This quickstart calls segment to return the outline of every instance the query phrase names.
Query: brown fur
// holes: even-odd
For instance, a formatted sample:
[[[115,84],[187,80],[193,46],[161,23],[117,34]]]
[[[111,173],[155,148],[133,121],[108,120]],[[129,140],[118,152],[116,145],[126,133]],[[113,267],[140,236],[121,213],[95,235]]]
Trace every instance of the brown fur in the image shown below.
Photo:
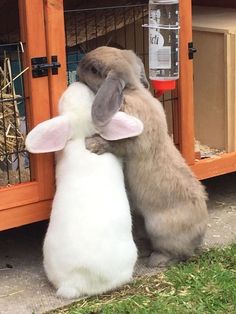
[[[174,145],[168,134],[166,119],[164,111],[160,102],[152,96],[150,92],[141,84],[142,75],[140,66],[134,53],[113,48],[101,47],[87,54],[79,69],[79,78],[90,86],[98,90],[110,70],[117,72],[126,85],[123,91],[123,102],[121,110],[140,119],[144,125],[144,131],[140,136],[135,138],[111,142],[107,142],[99,137],[95,137],[89,140],[87,144],[90,150],[100,153],[105,151],[109,151],[124,158],[125,164],[124,172],[132,208],[144,217],[145,226],[152,244],[153,252],[149,260],[150,266],[155,266],[175,260],[183,260],[192,255],[201,242],[206,229],[207,217],[206,196],[203,186],[194,176],[181,155]],[[95,79],[84,65],[95,62],[101,66],[103,73]]]

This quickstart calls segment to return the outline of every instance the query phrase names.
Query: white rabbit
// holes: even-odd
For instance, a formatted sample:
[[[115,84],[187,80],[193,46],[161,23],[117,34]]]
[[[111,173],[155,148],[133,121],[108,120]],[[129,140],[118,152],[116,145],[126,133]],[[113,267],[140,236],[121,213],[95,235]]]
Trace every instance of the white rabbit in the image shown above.
[[[26,146],[29,151],[35,153],[58,151],[56,160],[56,192],[53,202],[51,217],[44,243],[43,251],[44,255],[44,267],[49,280],[57,289],[57,295],[66,298],[71,298],[102,293],[115,288],[129,281],[132,277],[133,270],[137,257],[137,251],[132,236],[132,230],[130,209],[125,189],[122,165],[121,161],[110,153],[98,156],[85,149],[85,137],[95,134],[96,130],[91,117],[91,112],[94,95],[92,91],[84,84],[78,82],[70,85],[59,101],[59,116],[39,124],[27,135]],[[124,113],[118,113],[108,125],[98,130],[104,138],[115,139],[139,135],[142,131],[143,126],[141,121]]]

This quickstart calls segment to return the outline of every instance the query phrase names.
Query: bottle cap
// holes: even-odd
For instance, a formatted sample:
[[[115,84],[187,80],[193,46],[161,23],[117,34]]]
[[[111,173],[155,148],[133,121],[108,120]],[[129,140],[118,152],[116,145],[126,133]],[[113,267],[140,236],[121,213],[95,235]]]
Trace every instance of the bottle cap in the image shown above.
[[[151,80],[153,88],[155,89],[153,90],[160,91],[164,92],[170,90],[174,90],[176,87],[176,80],[161,80],[163,81],[157,80]]]

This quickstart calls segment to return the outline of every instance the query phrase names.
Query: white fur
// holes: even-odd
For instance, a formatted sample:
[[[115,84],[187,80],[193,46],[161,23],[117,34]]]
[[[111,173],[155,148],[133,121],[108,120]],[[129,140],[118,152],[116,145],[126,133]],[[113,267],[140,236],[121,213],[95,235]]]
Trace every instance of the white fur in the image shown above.
[[[85,295],[99,294],[115,288],[129,281],[132,277],[133,270],[137,257],[137,250],[132,238],[131,225],[131,217],[129,205],[125,190],[122,163],[113,154],[96,155],[85,149],[85,137],[90,136],[96,132],[91,120],[91,106],[95,95],[83,83],[72,83],[62,96],[59,105],[60,114],[67,115],[70,119],[73,132],[73,136],[67,143],[63,151],[57,152],[56,175],[56,183],[57,187],[52,209],[51,217],[43,248],[44,258],[44,267],[48,278],[57,289],[57,295],[66,298],[73,298]]]

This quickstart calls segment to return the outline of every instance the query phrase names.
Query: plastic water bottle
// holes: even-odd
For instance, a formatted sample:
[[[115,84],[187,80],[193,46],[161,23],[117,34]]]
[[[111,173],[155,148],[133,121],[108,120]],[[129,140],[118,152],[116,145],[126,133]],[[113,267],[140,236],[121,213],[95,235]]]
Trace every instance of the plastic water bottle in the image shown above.
[[[149,0],[149,26],[148,24],[149,31],[149,76],[155,90],[157,90],[159,95],[166,91],[175,89],[176,85],[176,81],[179,77],[179,0]]]

